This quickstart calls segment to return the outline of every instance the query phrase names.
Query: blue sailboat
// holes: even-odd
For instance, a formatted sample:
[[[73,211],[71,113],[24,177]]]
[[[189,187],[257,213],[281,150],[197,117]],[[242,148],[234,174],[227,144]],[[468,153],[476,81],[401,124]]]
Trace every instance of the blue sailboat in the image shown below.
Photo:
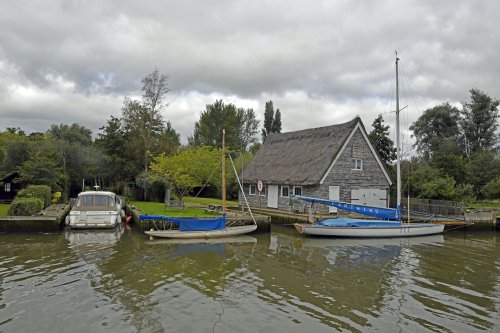
[[[420,236],[438,234],[444,232],[444,225],[440,224],[424,223],[403,223],[401,216],[401,179],[400,156],[399,110],[399,96],[398,65],[399,59],[396,53],[396,135],[397,157],[397,204],[395,209],[374,207],[353,204],[339,201],[316,198],[304,196],[295,196],[295,198],[308,202],[312,205],[316,203],[335,207],[363,215],[370,216],[376,218],[369,220],[343,217],[345,218],[328,219],[314,224],[295,224],[295,229],[300,233],[310,235],[345,237],[360,237],[364,238],[375,237],[399,237]]]

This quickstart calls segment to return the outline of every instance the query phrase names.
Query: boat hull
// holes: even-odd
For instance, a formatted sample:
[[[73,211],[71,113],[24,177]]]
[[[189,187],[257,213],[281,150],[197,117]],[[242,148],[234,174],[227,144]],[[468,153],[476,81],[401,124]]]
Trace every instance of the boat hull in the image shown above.
[[[251,225],[247,226],[242,226],[228,227],[221,230],[214,230],[192,231],[166,230],[155,230],[145,231],[146,234],[152,237],[167,238],[184,239],[207,238],[217,238],[240,235],[249,233],[254,231],[257,229],[257,225]]]
[[[431,235],[442,233],[444,230],[444,225],[436,224],[405,224],[396,226],[384,227],[350,227],[328,226],[318,226],[311,224],[295,224],[294,227],[300,233],[308,235],[342,237],[365,238],[407,237]]]

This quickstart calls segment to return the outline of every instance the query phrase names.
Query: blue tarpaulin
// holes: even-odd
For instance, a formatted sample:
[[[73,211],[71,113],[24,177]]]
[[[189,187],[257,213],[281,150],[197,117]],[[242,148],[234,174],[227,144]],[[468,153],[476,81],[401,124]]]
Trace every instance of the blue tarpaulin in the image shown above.
[[[197,219],[191,218],[175,218],[163,216],[154,216],[140,215],[140,220],[160,220],[169,221],[178,224],[180,231],[194,231],[217,230],[221,230],[225,228],[226,217],[222,216],[215,218],[201,218]]]
[[[377,220],[367,220],[343,217],[341,218],[328,219],[320,222],[314,224],[320,226],[339,227],[395,227],[399,228],[402,225],[398,222],[393,222]]]

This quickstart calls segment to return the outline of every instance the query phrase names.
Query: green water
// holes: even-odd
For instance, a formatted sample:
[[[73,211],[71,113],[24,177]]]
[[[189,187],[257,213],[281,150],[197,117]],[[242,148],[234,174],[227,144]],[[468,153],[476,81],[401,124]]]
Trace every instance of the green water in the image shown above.
[[[443,235],[420,238],[367,240],[308,238],[300,236],[291,228],[273,226],[272,232],[202,243],[183,243],[161,240],[151,240],[137,231],[121,230],[106,232],[78,232],[51,234],[0,234],[0,332],[321,332],[344,331],[377,332],[494,332],[500,330],[500,240],[495,232],[450,232]]]

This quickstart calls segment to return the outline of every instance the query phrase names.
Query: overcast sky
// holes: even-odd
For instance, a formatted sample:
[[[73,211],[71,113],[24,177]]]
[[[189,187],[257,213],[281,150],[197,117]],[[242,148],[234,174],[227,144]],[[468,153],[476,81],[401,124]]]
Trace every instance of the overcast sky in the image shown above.
[[[500,98],[500,1],[430,0],[409,1],[395,0],[275,1],[229,0],[205,1],[70,0],[66,1],[36,0],[0,0],[0,130],[10,127],[20,127],[27,132],[46,131],[51,124],[76,122],[92,130],[95,135],[111,115],[120,117],[124,97],[140,96],[142,78],[156,68],[169,76],[170,92],[167,99],[170,104],[162,114],[181,135],[184,144],[205,105],[221,98],[240,107],[253,108],[262,120],[266,100],[271,100],[282,113],[283,132],[344,122],[360,114],[368,130],[378,114],[382,113],[387,123],[394,122],[394,50],[398,50],[402,68],[402,106],[408,105],[401,123],[406,128],[427,108],[443,102],[459,103],[469,99],[469,88],[479,88],[495,98]]]

